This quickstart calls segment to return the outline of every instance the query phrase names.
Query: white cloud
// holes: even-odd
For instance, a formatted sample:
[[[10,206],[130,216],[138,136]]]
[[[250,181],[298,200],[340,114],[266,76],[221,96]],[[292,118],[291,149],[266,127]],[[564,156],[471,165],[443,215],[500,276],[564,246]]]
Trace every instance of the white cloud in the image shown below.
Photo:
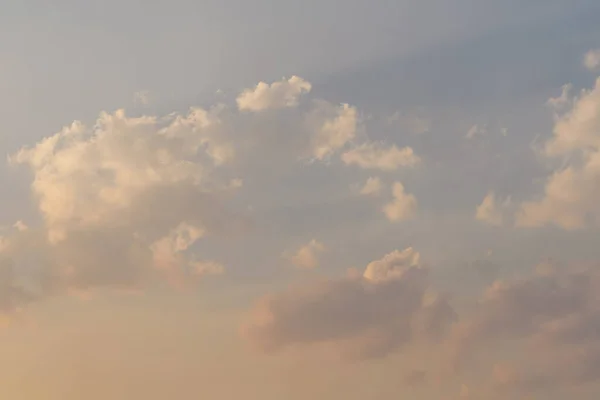
[[[398,271],[402,269],[403,273],[392,273],[381,279],[368,279],[361,277],[339,279],[303,286],[281,293],[262,298],[252,312],[242,331],[244,336],[263,351],[276,351],[291,345],[327,344],[333,347],[341,358],[360,359],[383,356],[416,340],[435,341],[455,318],[455,313],[447,302],[441,297],[431,297],[426,270],[422,265],[399,258],[398,254],[414,253],[411,249],[403,252],[394,252],[378,262],[378,270]]]
[[[313,239],[308,243],[299,248],[293,255],[287,256],[284,254],[296,267],[304,269],[313,269],[317,267],[319,263],[319,257],[325,250],[325,246],[317,240]]]
[[[398,222],[412,218],[416,214],[417,208],[417,200],[415,196],[406,192],[403,184],[399,182],[395,182],[392,187],[393,201],[384,206],[383,210],[385,214],[390,221]]]
[[[420,253],[416,252],[413,248],[408,248],[402,251],[396,250],[384,256],[382,259],[374,261],[368,264],[364,272],[363,277],[368,280],[376,283],[398,278],[402,276],[407,271],[414,267],[421,268]]]
[[[383,186],[380,177],[369,177],[365,183],[360,190],[360,194],[368,196],[378,196],[381,192]]]
[[[121,109],[113,114],[102,113],[92,128],[77,122],[31,147],[23,148],[9,158],[13,165],[27,165],[35,177],[31,186],[44,226],[20,231],[8,239],[6,254],[17,262],[24,256],[38,252],[40,276],[44,276],[40,290],[50,293],[73,290],[86,290],[101,286],[118,287],[136,286],[156,275],[166,274],[169,279],[181,280],[189,274],[190,262],[184,255],[195,241],[204,235],[239,228],[242,220],[230,213],[220,202],[233,191],[228,182],[220,182],[213,173],[234,158],[233,147],[215,132],[220,125],[218,110],[192,109],[188,115],[172,115],[165,118],[150,117],[128,118]]]
[[[203,229],[186,223],[181,223],[166,236],[159,239],[153,243],[150,247],[152,253],[154,264],[158,269],[165,271],[170,279],[180,285],[183,278],[180,272],[190,268],[191,262],[184,255],[185,251],[199,239],[203,237],[205,233]]]
[[[122,109],[112,113],[102,112],[92,125],[77,121],[31,146],[23,147],[8,158],[12,166],[26,166],[32,174],[31,191],[42,222],[28,229],[21,223],[1,240],[2,251],[19,265],[30,252],[40,259],[37,277],[40,295],[91,290],[100,287],[140,287],[152,279],[166,278],[178,286],[201,275],[223,272],[224,268],[219,262],[198,256],[196,243],[207,236],[242,232],[248,225],[247,218],[228,209],[229,199],[243,184],[235,172],[252,173],[262,171],[265,160],[277,168],[288,168],[298,162],[310,158],[327,161],[345,150],[362,133],[358,110],[353,106],[312,99],[305,109],[295,108],[301,95],[310,91],[310,84],[298,76],[269,85],[262,82],[253,89],[244,91],[237,99],[238,109],[219,104],[207,109],[192,107],[188,112],[157,116],[128,117]],[[384,148],[380,144],[367,141],[342,155],[345,164],[357,164],[365,168],[392,170],[419,162],[412,149]],[[306,267],[316,266],[321,244],[316,241],[299,253],[296,262]],[[382,182],[371,180],[363,191],[375,194]],[[281,110],[271,113],[239,112],[264,110],[268,108]]]
[[[407,147],[399,148],[395,145],[385,148],[382,143],[372,142],[364,143],[342,154],[341,158],[344,163],[348,165],[356,165],[363,169],[377,169],[383,171],[394,171],[402,167],[412,167],[420,162],[420,158],[416,155],[411,147]]]
[[[322,160],[333,154],[336,151],[342,148],[348,143],[356,137],[358,118],[356,108],[346,104],[341,105],[333,110],[334,116],[328,118],[318,127],[316,132],[311,136],[311,143],[312,155],[318,160]],[[331,106],[323,102],[317,102],[318,107],[330,110],[329,114],[331,114]]]
[[[130,206],[141,194],[158,187],[181,184],[200,187],[210,168],[210,164],[204,163],[197,158],[202,146],[207,145],[207,152],[213,164],[222,164],[232,157],[232,152],[227,144],[219,144],[210,137],[203,135],[203,128],[218,122],[207,119],[208,114],[202,110],[194,110],[186,117],[177,117],[163,127],[156,117],[129,118],[120,110],[113,114],[102,113],[93,130],[78,122],[43,140],[32,148],[24,148],[10,158],[13,163],[28,165],[36,176],[31,188],[38,198],[41,212],[52,231],[58,235],[62,225],[69,224],[85,226],[103,223],[116,213]]]
[[[505,199],[502,203],[499,202],[494,193],[488,193],[479,206],[477,206],[475,216],[477,220],[496,226],[501,226],[505,223],[507,210],[511,203],[510,198]]]
[[[572,100],[572,108],[556,119],[553,136],[546,144],[542,154],[548,157],[566,157],[567,164],[554,171],[548,179],[541,199],[522,203],[517,216],[517,224],[521,226],[540,226],[551,223],[567,229],[578,229],[590,224],[597,224],[600,220],[600,191],[598,184],[600,180],[600,78],[593,89],[581,92],[580,96]]]
[[[600,102],[600,79],[597,79],[594,89],[588,90],[582,90],[579,96],[571,99],[572,107],[557,120],[554,127],[554,136],[546,143],[545,154],[549,156],[557,156],[567,154],[573,151],[589,149],[596,150],[600,147],[600,134],[598,128],[600,124],[600,113],[597,106]]]
[[[287,80],[284,78],[280,81],[269,84],[265,82],[259,82],[255,88],[244,90],[236,99],[239,110],[258,112],[270,109],[277,109],[297,106],[301,95],[310,92],[312,85],[303,79],[297,76],[293,76]]]
[[[600,67],[600,49],[594,49],[589,51],[585,54],[583,59],[583,63],[586,68],[591,71],[597,71]]]

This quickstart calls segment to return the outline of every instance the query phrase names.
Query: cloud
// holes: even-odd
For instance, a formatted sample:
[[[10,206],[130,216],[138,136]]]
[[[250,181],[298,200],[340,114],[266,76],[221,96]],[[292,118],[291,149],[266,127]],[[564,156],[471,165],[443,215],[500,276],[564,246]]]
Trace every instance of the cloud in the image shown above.
[[[277,351],[289,346],[324,344],[330,346],[344,359],[362,359],[383,356],[418,339],[436,341],[455,317],[455,313],[445,299],[434,295],[428,283],[426,267],[418,263],[419,255],[412,249],[397,251],[369,264],[363,276],[335,279],[293,288],[288,291],[263,297],[252,311],[248,321],[242,327],[243,336],[260,349],[268,352]]]
[[[584,56],[583,60],[583,64],[588,70],[593,71],[597,71],[600,67],[600,49],[595,49],[588,51]]]
[[[346,104],[333,108],[329,104],[322,102],[317,102],[319,114],[325,113],[329,114],[324,121],[318,128],[311,138],[311,144],[312,156],[318,160],[322,160],[330,156],[336,151],[342,148],[356,136],[357,126],[358,120],[356,108]]]
[[[571,92],[573,87],[570,83],[562,86],[560,96],[551,98],[547,100],[547,105],[559,112],[562,112],[569,107],[572,107],[573,100],[571,96]]]
[[[398,148],[395,144],[389,147],[384,147],[383,143],[375,142],[368,142],[360,145],[343,153],[341,157],[342,161],[348,165],[355,165],[363,169],[375,169],[383,171],[394,171],[402,167],[412,167],[420,162],[420,158],[416,155],[411,147]]]
[[[406,192],[403,184],[399,182],[395,182],[392,187],[393,201],[387,204],[383,207],[383,211],[389,220],[395,222],[400,222],[412,218],[416,213],[418,205],[417,204],[417,200],[415,196]]]
[[[494,193],[488,193],[479,206],[477,206],[475,216],[477,220],[494,226],[501,226],[505,223],[506,217],[506,212],[511,202],[510,198],[505,199],[503,202],[499,203]]]
[[[164,116],[148,115],[130,117],[122,110],[102,112],[91,125],[77,121],[29,146],[23,147],[9,156],[11,167],[26,167],[31,175],[30,189],[41,222],[26,229],[25,223],[18,223],[12,231],[0,240],[0,249],[5,256],[14,261],[16,274],[20,276],[34,263],[32,276],[37,297],[76,291],[83,292],[100,288],[143,288],[151,281],[164,278],[179,288],[192,284],[201,276],[223,273],[227,267],[218,260],[208,259],[197,253],[200,242],[211,236],[223,237],[245,233],[252,223],[244,212],[235,210],[234,197],[247,188],[243,175],[252,179],[267,169],[311,168],[306,159],[348,165],[339,158],[347,150],[346,159],[353,164],[352,155],[363,165],[374,162],[368,158],[383,157],[374,167],[393,170],[401,165],[411,165],[418,161],[411,149],[385,148],[367,139],[356,108],[345,103],[337,104],[313,98],[303,107],[297,107],[300,95],[309,93],[311,84],[295,76],[272,84],[260,83],[253,89],[243,91],[237,99],[237,107],[220,103],[208,108],[192,107],[185,113],[175,112]],[[296,254],[295,263],[309,268],[316,266],[321,244],[316,241]],[[271,108],[273,112],[243,112],[265,110]],[[375,190],[376,181],[372,181],[370,190]]]
[[[196,257],[188,257],[193,244],[203,236],[235,231],[245,224],[244,220],[226,209],[223,202],[235,192],[228,182],[218,179],[215,172],[234,158],[233,146],[214,134],[220,123],[217,110],[191,109],[188,115],[171,115],[165,118],[147,117],[129,118],[121,109],[112,114],[102,113],[94,125],[89,127],[78,121],[31,147],[25,147],[10,157],[11,164],[27,166],[33,175],[31,188],[43,222],[42,226],[23,230],[8,238],[4,253],[19,265],[36,253],[39,277],[38,290],[47,294],[104,287],[136,287],[155,276],[164,275],[175,283],[196,276],[190,272]]]
[[[325,251],[325,246],[321,243],[314,239],[308,243],[299,248],[292,256],[283,255],[287,258],[293,263],[296,267],[304,269],[313,269],[317,267],[319,263],[319,255]]]
[[[253,89],[247,89],[240,93],[236,100],[239,110],[246,111],[258,112],[270,109],[278,109],[297,106],[301,95],[310,92],[312,85],[303,79],[297,76],[293,76],[287,80],[284,78],[280,81],[269,84],[265,82],[259,82]]]
[[[526,392],[597,382],[600,376],[600,309],[599,305],[600,276],[594,267],[583,267],[549,271],[545,269],[519,279],[499,281],[488,287],[472,314],[463,315],[459,324],[455,326],[451,341],[460,366],[471,365],[469,360],[481,350],[510,342],[514,349],[520,349],[515,362],[526,362],[529,367],[520,372],[505,365],[496,365],[493,370],[493,386],[499,390]]]
[[[547,141],[543,150],[543,155],[549,158],[563,157],[563,166],[553,172],[546,182],[543,195],[540,199],[523,202],[517,214],[517,225],[522,226],[535,227],[551,223],[566,229],[577,229],[598,223],[600,215],[600,191],[597,184],[600,180],[600,79],[597,79],[594,89],[582,91],[580,95],[572,100],[572,107],[556,119],[553,137]]]
[[[381,181],[379,177],[369,177],[365,183],[360,190],[360,195],[373,196],[378,196],[381,192],[383,186]]]
[[[278,138],[268,138],[278,143],[283,142],[284,138],[289,137],[286,141],[292,143],[297,154],[291,154],[284,157],[305,160],[332,162],[338,156],[344,164],[351,166],[355,165],[364,169],[375,169],[385,171],[395,171],[402,167],[412,167],[421,161],[411,147],[398,148],[395,144],[387,147],[382,142],[372,142],[364,132],[364,128],[357,108],[346,103],[336,105],[321,99],[311,99],[307,108],[295,110],[299,119],[287,121],[279,120],[273,113],[263,118],[270,122],[266,129],[271,130],[275,127],[281,127],[283,131],[277,132]],[[311,90],[311,84],[299,77],[295,76],[288,80],[284,80],[268,84],[264,82],[259,83],[256,88],[243,91],[237,98],[238,109],[248,111],[262,111],[268,109],[294,108],[298,105],[299,97]],[[282,118],[290,118],[291,113],[289,112]],[[266,139],[260,146],[268,145]],[[295,132],[299,127],[301,132]],[[306,144],[304,138],[309,138]],[[279,148],[281,154],[284,149]]]
[[[420,253],[416,252],[413,248],[408,248],[402,251],[396,250],[386,255],[381,259],[369,263],[365,269],[363,276],[366,279],[373,282],[381,282],[390,280],[396,277],[400,277],[408,269],[415,267],[419,268],[421,266]]]
[[[586,272],[578,273],[534,275],[526,278],[513,281],[497,281],[487,289],[479,304],[480,309],[466,322],[463,339],[472,345],[480,339],[488,340],[492,337],[528,336],[536,332],[545,324],[568,315],[584,310],[590,296],[590,275]]]
[[[598,108],[598,104],[600,100],[600,78],[595,81],[595,87],[590,90],[582,90],[578,96],[574,97],[571,101],[572,107],[568,110],[555,122],[553,136],[546,144],[544,152],[547,156],[559,156],[575,151],[587,149],[597,150],[600,145],[600,135],[598,132],[598,126],[600,119]]]
[[[383,356],[422,341],[432,350],[433,363],[444,365],[446,355],[450,354],[455,368],[452,380],[465,382],[461,391],[463,396],[489,392],[491,396],[516,396],[567,388],[598,382],[600,375],[600,277],[596,267],[537,268],[535,272],[518,278],[499,280],[490,285],[479,298],[464,298],[466,306],[459,319],[448,302],[433,291],[418,252],[411,248],[396,250],[368,264],[362,274],[292,288],[287,291],[261,298],[241,331],[246,339],[265,352],[275,352],[288,347],[309,346],[323,346],[334,351],[343,360],[361,360]],[[413,386],[425,383],[428,375],[426,370],[414,369],[403,377],[404,385]],[[489,381],[470,382],[466,379],[475,370],[490,374]],[[507,361],[524,367],[520,370],[512,367]]]
[[[164,272],[171,282],[179,286],[183,286],[185,278],[181,271],[188,271],[190,276],[215,275],[223,273],[225,269],[223,265],[216,262],[208,261],[199,261],[189,260],[186,256],[186,251],[195,243],[207,233],[203,229],[184,222],[180,224],[167,235],[159,239],[150,245],[153,261],[156,268]]]

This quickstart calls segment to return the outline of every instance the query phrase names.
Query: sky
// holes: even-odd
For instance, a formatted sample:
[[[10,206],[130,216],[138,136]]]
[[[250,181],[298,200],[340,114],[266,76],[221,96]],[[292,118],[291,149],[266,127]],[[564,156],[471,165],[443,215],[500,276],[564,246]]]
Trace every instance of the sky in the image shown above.
[[[173,1],[109,0],[98,2],[24,0],[0,5],[0,151],[6,154],[0,171],[0,267],[0,396],[20,400],[157,400],[166,398],[375,400],[532,399],[598,399],[600,389],[600,4],[595,0],[439,0]]]

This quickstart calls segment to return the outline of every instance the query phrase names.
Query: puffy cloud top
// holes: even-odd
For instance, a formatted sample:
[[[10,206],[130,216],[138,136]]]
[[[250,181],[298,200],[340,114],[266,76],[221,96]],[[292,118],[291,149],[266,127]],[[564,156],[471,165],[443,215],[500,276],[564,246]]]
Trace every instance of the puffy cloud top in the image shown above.
[[[257,112],[272,109],[276,109],[290,107],[294,107],[298,105],[299,98],[302,94],[310,92],[312,85],[303,79],[297,76],[293,76],[286,80],[285,78],[280,81],[269,84],[265,82],[259,82],[255,88],[244,90],[236,99],[239,110]]]
[[[540,226],[551,223],[566,229],[577,229],[600,222],[600,192],[597,184],[600,180],[600,78],[592,90],[584,91],[576,98],[571,101],[572,108],[559,116],[555,124],[553,137],[545,144],[544,153],[547,157],[568,156],[569,163],[558,169],[547,179],[543,196],[538,200],[523,202],[517,215],[517,223],[522,226]]]
[[[40,254],[44,291],[92,288],[98,286],[135,286],[159,271],[166,272],[171,279],[186,273],[194,261],[183,256],[193,243],[207,233],[218,231],[235,220],[217,201],[217,197],[230,193],[230,184],[216,180],[212,171],[234,159],[233,147],[217,133],[220,122],[217,110],[192,109],[187,115],[171,115],[165,118],[145,117],[129,118],[122,109],[112,114],[102,113],[94,125],[89,127],[80,122],[76,122],[33,146],[24,148],[10,157],[11,163],[27,165],[34,176],[31,187],[44,221],[42,228],[26,229],[19,223],[19,232],[8,240],[4,253],[17,260],[25,254],[35,251]]]
[[[363,169],[375,169],[383,171],[393,171],[403,167],[412,167],[419,163],[420,159],[410,147],[399,148],[395,145],[388,147],[384,147],[382,143],[373,142],[362,144],[346,152],[342,156],[343,162],[349,165],[355,165]]]
[[[417,210],[417,200],[415,196],[406,192],[404,186],[401,182],[395,182],[392,187],[393,201],[384,206],[383,210],[389,221],[398,222],[413,218]]]

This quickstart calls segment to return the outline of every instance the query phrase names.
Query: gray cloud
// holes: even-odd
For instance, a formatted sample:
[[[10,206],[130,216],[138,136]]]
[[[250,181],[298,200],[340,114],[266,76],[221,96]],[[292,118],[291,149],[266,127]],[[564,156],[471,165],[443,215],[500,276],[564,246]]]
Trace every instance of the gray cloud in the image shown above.
[[[461,368],[470,368],[471,356],[495,344],[512,343],[520,349],[522,362],[530,367],[519,370],[503,365],[495,367],[493,375],[493,385],[497,390],[508,391],[530,392],[597,382],[600,378],[600,347],[598,294],[600,290],[600,276],[594,268],[583,268],[554,271],[544,271],[513,281],[499,281],[488,288],[474,313],[463,315],[463,319],[456,327],[450,339]]]
[[[324,343],[334,346],[342,358],[359,359],[384,356],[416,339],[438,339],[455,317],[453,309],[442,297],[432,296],[427,280],[427,269],[421,265],[413,263],[414,259],[404,257],[402,253],[396,252],[370,264],[378,263],[375,268],[389,271],[375,279],[366,273],[374,268],[367,268],[364,277],[350,277],[293,288],[286,292],[267,296],[260,300],[243,329],[244,336],[263,351],[276,351],[288,346]]]

